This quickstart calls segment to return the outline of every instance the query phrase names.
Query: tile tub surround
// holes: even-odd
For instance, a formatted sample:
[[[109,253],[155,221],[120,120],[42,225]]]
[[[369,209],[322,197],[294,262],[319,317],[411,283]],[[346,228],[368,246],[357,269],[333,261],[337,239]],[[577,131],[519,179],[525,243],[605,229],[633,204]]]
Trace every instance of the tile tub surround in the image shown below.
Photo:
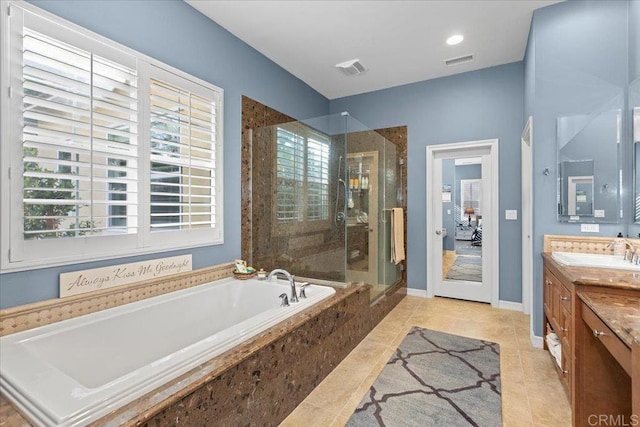
[[[327,375],[406,294],[406,288],[397,287],[395,293],[369,306],[369,286],[351,286],[337,291],[335,296],[279,324],[233,349],[209,361],[98,421],[94,425],[173,425],[177,423],[189,425],[205,425],[278,424]],[[29,425],[4,397],[0,395],[0,416],[6,426]]]
[[[108,289],[65,298],[53,299],[11,308],[0,310],[0,336],[5,336],[11,334],[92,313],[106,309],[206,283],[231,276],[235,266],[232,262],[156,279],[152,279]]]

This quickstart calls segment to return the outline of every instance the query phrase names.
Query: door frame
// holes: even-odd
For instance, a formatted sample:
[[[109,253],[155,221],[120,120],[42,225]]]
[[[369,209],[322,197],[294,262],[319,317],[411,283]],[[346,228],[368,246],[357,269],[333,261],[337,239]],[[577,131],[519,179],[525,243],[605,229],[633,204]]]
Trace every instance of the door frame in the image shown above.
[[[470,157],[477,156],[479,152],[489,151],[488,158],[491,171],[490,178],[486,184],[490,190],[485,202],[491,205],[492,218],[486,218],[483,214],[483,222],[489,221],[490,225],[483,233],[491,243],[486,247],[483,242],[483,256],[488,264],[487,274],[483,274],[483,279],[491,283],[491,297],[490,302],[493,307],[499,307],[499,186],[499,160],[498,153],[499,139],[492,139],[455,143],[431,145],[426,147],[426,242],[427,252],[426,257],[427,297],[434,297],[434,284],[436,280],[441,280],[442,272],[441,256],[433,255],[442,252],[442,238],[436,238],[436,229],[435,218],[437,218],[436,203],[430,203],[431,200],[442,200],[442,188],[434,188],[433,181],[430,176],[434,173],[441,173],[440,168],[435,168],[435,156],[452,153]]]
[[[521,195],[522,199],[521,208],[522,230],[522,305],[524,314],[531,314],[533,311],[532,304],[533,270],[533,214],[532,210],[533,198],[533,159],[532,155],[533,135],[533,119],[530,115],[521,134]],[[530,331],[533,331],[533,316],[531,316],[530,323]]]

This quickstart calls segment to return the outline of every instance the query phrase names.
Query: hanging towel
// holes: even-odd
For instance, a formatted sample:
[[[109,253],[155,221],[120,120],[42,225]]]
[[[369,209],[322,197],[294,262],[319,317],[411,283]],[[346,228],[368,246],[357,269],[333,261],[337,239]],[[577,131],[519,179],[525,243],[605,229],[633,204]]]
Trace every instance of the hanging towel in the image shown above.
[[[393,208],[391,211],[391,236],[390,240],[391,246],[391,262],[398,264],[405,259],[404,242],[404,229],[403,208]]]

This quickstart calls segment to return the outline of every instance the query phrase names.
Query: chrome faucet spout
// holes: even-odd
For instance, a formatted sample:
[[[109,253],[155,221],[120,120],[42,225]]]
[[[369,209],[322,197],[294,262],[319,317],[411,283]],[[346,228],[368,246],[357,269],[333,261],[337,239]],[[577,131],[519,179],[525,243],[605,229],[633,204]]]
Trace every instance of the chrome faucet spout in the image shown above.
[[[294,276],[287,271],[283,269],[274,269],[268,274],[267,281],[271,281],[271,280],[274,275],[283,274],[289,282],[291,289],[291,296],[288,301],[291,303],[295,303],[299,302],[295,287]]]

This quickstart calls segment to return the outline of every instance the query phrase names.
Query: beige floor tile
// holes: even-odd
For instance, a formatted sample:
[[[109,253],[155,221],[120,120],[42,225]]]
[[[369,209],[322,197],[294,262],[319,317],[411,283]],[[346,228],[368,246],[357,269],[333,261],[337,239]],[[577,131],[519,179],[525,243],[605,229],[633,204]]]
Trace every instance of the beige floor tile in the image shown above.
[[[302,426],[309,427],[323,427],[332,425],[336,417],[334,415],[327,411],[305,402],[303,402],[279,425],[282,427],[298,427]]]
[[[432,298],[406,297],[398,305],[296,409],[281,425],[288,426],[344,426],[362,398],[366,393],[411,328],[415,326],[500,343],[503,423],[505,427],[571,426],[570,407],[548,352],[531,347],[529,333],[529,316],[517,312],[492,308],[490,305],[443,298]]]
[[[533,426],[531,421],[514,418],[513,417],[509,415],[505,415],[503,411],[503,427],[531,427]]]
[[[531,408],[533,423],[554,427],[564,427],[571,426],[571,411],[569,406],[561,404],[557,401],[550,402],[548,398],[541,397],[536,395],[535,397],[530,397],[529,401]]]
[[[346,417],[338,416],[331,425],[331,427],[344,427],[348,421],[350,417]]]

